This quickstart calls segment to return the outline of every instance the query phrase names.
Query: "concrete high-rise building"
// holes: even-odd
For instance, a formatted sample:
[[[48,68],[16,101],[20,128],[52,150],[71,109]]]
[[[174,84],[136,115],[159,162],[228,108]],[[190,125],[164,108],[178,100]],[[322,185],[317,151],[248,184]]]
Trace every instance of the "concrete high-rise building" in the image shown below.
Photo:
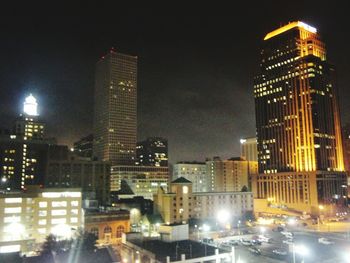
[[[226,160],[222,160],[216,157],[211,161],[206,161],[207,181],[207,185],[208,191],[222,192],[229,191],[241,191],[245,185],[248,189],[251,189],[251,176],[258,174],[257,167],[257,162],[250,162],[238,157],[239,158],[233,158]]]
[[[95,83],[94,120],[94,133],[93,156],[102,161],[109,161],[113,165],[134,165],[135,161],[135,154],[137,130],[137,57],[124,54],[117,52],[112,49],[110,52],[99,60],[96,67]]]
[[[36,98],[31,94],[26,97],[23,106],[23,112],[17,119],[15,123],[14,130],[14,134],[15,134],[25,140],[44,140],[44,130],[45,126],[44,122],[40,121],[38,111],[37,109],[38,105]]]
[[[193,192],[208,192],[207,173],[206,164],[203,162],[179,162],[179,163],[173,165],[173,180],[175,180],[180,177],[183,177],[192,182],[192,186]]]
[[[343,202],[346,177],[344,170],[343,155],[338,97],[334,76],[334,67],[326,61],[326,48],[315,28],[299,21],[290,23],[267,34],[264,39],[261,52],[260,69],[260,74],[256,76],[254,83],[254,91],[256,111],[256,122],[258,146],[259,174],[255,179],[255,196],[259,198],[266,198],[280,204],[303,211],[318,213],[320,204],[325,205]]]
[[[248,138],[244,138],[240,140],[241,148],[241,157],[248,161],[252,161],[256,162],[258,161],[257,148],[257,141],[256,137],[252,137]]]
[[[0,189],[12,190],[15,189],[25,189],[26,186],[31,184],[42,185],[44,182],[44,178],[47,156],[47,152],[49,141],[44,138],[44,123],[40,121],[37,108],[38,104],[34,96],[31,94],[25,98],[23,105],[23,111],[15,122],[14,128],[12,133],[7,133],[0,134],[0,176],[1,180],[0,185]]]
[[[145,140],[137,143],[136,152],[136,165],[146,166],[150,166],[167,167],[168,165],[168,143],[166,139],[158,137],[150,137]]]

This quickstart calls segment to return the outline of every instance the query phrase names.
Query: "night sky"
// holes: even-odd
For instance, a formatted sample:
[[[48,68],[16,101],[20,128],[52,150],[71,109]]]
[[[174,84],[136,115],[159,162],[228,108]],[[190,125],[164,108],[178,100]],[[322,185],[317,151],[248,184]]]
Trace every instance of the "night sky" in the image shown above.
[[[2,7],[0,19],[0,119],[2,128],[10,127],[13,119],[20,113],[24,97],[31,92],[39,99],[41,117],[47,122],[47,134],[56,137],[59,143],[71,145],[76,140],[92,132],[94,70],[96,61],[113,46],[118,51],[138,56],[138,139],[142,140],[148,136],[162,136],[168,139],[170,161],[191,160],[203,161],[207,157],[220,156],[224,158],[239,155],[239,138],[255,135],[255,121],[253,91],[253,77],[258,71],[260,44],[265,34],[290,21],[301,20],[317,28],[327,46],[328,60],[336,66],[343,124],[350,121],[350,106],[348,102],[350,97],[350,56],[349,47],[350,29],[349,9],[335,1],[264,1],[259,5],[251,1],[244,1],[246,5],[232,0],[230,6],[211,1],[209,5],[198,1],[196,6],[173,1],[177,4],[158,5],[147,2],[148,6],[139,6],[136,1],[129,6],[106,4],[95,5],[86,3],[82,6],[42,6]]]

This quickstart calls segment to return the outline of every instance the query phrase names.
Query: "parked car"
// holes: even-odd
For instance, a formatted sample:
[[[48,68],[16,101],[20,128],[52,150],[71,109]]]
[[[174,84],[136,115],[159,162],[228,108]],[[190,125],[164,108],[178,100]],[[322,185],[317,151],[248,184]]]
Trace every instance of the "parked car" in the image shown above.
[[[235,246],[239,245],[239,240],[230,240],[229,243],[230,245]]]
[[[286,237],[289,238],[293,238],[294,234],[293,236],[293,233],[286,231],[281,231],[280,233]]]
[[[335,242],[330,240],[327,238],[322,237],[318,239],[318,241],[320,244],[331,245],[335,243]]]
[[[264,242],[269,243],[271,240],[271,238],[261,235],[260,234],[258,239],[260,242]]]
[[[240,241],[242,245],[249,246],[253,245],[252,244],[250,241],[251,240],[241,239]]]
[[[288,240],[283,240],[282,242],[288,245],[291,245],[295,242],[291,239],[286,239]]]
[[[289,253],[285,250],[281,249],[276,249],[272,251],[274,254],[282,256],[285,256]]]
[[[249,250],[251,252],[255,254],[261,255],[259,254],[261,254],[261,250],[255,247],[250,247]]]
[[[258,239],[252,239],[251,241],[252,245],[260,245],[263,243]]]

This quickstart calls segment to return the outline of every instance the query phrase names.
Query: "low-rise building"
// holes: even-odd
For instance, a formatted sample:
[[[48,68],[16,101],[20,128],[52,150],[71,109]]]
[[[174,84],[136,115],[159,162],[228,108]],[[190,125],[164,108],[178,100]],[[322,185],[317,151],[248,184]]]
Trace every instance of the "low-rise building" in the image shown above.
[[[13,252],[18,251],[25,252],[35,250],[36,244],[44,241],[47,235],[52,234],[64,238],[68,238],[79,228],[83,226],[82,209],[82,195],[80,189],[62,189],[57,188],[47,189],[40,188],[39,186],[29,186],[25,192],[6,192],[0,194],[0,252]]]
[[[85,216],[85,231],[95,234],[98,239],[97,242],[100,244],[118,244],[121,242],[122,234],[130,231],[130,221],[129,223],[130,216],[130,212],[126,210],[112,210],[108,211],[86,211]]]
[[[250,192],[201,192],[197,193],[192,191],[192,182],[182,177],[170,182],[170,191],[166,192],[164,189],[160,188],[158,192],[154,197],[154,213],[159,213],[167,224],[176,223],[188,222],[189,219],[210,219],[217,220],[217,216],[224,212],[228,224],[235,219],[240,218],[253,213],[253,194]]]
[[[174,226],[168,225],[170,226],[165,226],[164,233],[168,239],[163,239],[162,236],[158,239],[150,239],[142,237],[141,233],[129,233],[124,235],[123,237],[121,253],[122,258],[122,262],[145,262],[154,263],[158,262],[171,263],[223,262],[235,262],[234,256],[234,252],[227,252],[205,244],[187,239],[180,239],[184,235],[179,235],[179,231],[173,228],[179,227],[181,228],[186,227],[186,225],[180,225]],[[187,226],[187,230],[188,232],[188,224]]]
[[[125,180],[132,190],[136,196],[142,196],[147,199],[153,199],[153,194],[157,193],[158,188],[161,187],[167,188],[168,184],[169,176],[169,171],[168,167],[146,166],[131,166],[120,165],[116,166],[111,166],[111,191],[118,191],[121,187],[121,181]]]

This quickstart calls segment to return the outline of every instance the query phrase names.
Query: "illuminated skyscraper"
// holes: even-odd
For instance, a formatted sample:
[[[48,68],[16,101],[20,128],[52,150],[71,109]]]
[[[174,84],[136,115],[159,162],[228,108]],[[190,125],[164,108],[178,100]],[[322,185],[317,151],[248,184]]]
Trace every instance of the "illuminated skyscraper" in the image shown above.
[[[99,60],[96,67],[94,106],[94,135],[93,156],[99,158],[97,160],[110,161],[112,165],[133,165],[135,162],[135,156],[137,125],[137,57],[116,52],[112,49],[110,52]]]
[[[326,51],[325,46],[315,28],[299,21],[290,23],[267,34],[264,39],[261,52],[260,73],[255,79],[254,88],[256,111],[256,122],[258,145],[259,175],[256,179],[255,195],[260,198],[269,198],[277,203],[305,211],[316,212],[320,203],[325,204],[340,203],[343,194],[345,179],[339,109],[334,76],[334,68],[326,60]]]

